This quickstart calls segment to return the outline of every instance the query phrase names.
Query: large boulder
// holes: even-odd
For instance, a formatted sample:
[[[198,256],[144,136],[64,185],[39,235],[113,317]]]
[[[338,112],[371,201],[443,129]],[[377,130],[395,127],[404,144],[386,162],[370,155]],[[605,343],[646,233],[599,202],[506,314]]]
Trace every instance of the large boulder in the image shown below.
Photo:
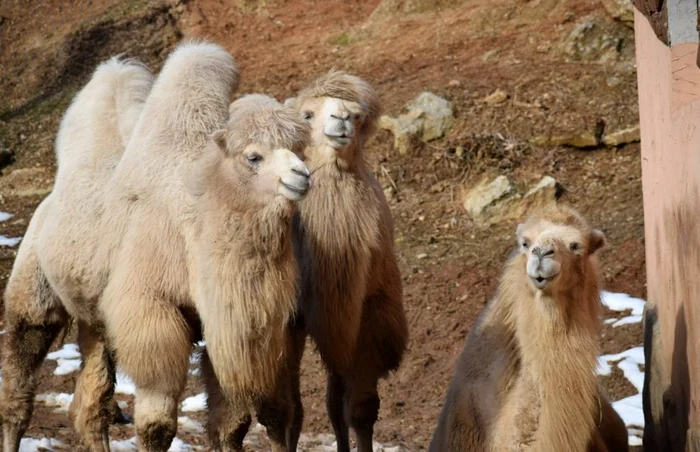
[[[563,192],[563,187],[556,180],[549,176],[545,176],[523,193],[520,193],[506,176],[501,175],[493,179],[485,178],[470,189],[464,192],[462,199],[462,204],[470,217],[476,224],[487,226],[504,221],[514,221],[522,219],[534,210],[545,207],[556,202]]]
[[[395,118],[385,115],[380,118],[378,125],[381,129],[389,130],[394,136],[394,148],[402,155],[407,153],[413,139],[418,137],[426,142],[443,137],[454,123],[454,115],[452,103],[430,92],[423,92],[407,105],[407,112]]]
[[[560,45],[561,50],[568,59],[572,61],[597,61],[601,62],[614,61],[620,59],[622,47],[626,37],[625,28],[607,23],[596,18],[588,18],[576,24],[569,34],[565,38]]]
[[[629,0],[600,0],[600,2],[609,15],[614,19],[621,22],[632,29],[634,26],[634,10],[633,1]]]

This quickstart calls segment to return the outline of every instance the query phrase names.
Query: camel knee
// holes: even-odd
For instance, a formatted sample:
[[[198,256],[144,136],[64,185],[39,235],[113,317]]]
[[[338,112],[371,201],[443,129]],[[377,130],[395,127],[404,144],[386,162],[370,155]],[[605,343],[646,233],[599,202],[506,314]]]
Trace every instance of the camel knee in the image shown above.
[[[286,444],[286,432],[292,418],[290,415],[291,409],[288,403],[282,400],[269,400],[258,405],[257,412],[258,421],[266,427],[268,435],[273,442],[279,444]]]
[[[159,452],[168,450],[175,436],[177,427],[177,423],[169,420],[162,420],[158,421],[153,421],[137,427],[137,435],[140,450],[152,452]]]
[[[167,451],[176,433],[177,427],[177,404],[179,397],[179,393],[172,394],[156,391],[137,388],[135,406],[135,415],[137,438],[140,450],[151,451]]]
[[[377,394],[367,394],[355,401],[351,401],[350,412],[350,424],[355,429],[372,429],[377,420],[380,404],[380,400]]]

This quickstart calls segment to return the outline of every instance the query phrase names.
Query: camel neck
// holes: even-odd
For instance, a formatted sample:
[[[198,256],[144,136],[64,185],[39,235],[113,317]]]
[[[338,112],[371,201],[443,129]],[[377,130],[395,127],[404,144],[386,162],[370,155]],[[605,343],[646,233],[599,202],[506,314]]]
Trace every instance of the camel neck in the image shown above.
[[[361,171],[364,165],[361,155],[361,150],[357,149],[347,149],[340,152],[327,145],[320,145],[307,150],[307,165],[312,173],[325,168],[335,170],[328,174],[338,173],[355,173]]]

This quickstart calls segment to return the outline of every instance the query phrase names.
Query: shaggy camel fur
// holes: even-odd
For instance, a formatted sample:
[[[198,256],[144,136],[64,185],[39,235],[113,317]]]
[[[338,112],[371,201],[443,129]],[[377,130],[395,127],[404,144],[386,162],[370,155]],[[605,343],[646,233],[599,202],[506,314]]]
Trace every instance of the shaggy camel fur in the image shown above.
[[[60,227],[68,235],[93,228],[104,212],[104,189],[120,158],[153,83],[153,76],[146,67],[133,60],[122,61],[115,57],[99,66],[88,83],[78,94],[63,118],[57,140],[57,159],[60,167],[53,191],[37,208],[22,242],[5,293],[5,319],[8,332],[4,346],[6,351],[2,366],[4,377],[0,394],[0,418],[3,422],[3,451],[16,451],[21,438],[28,425],[33,407],[33,395],[37,385],[35,369],[40,365],[48,349],[67,321],[68,315],[56,293],[49,284],[39,261],[39,239],[44,229]],[[83,358],[83,362],[70,412],[76,430],[86,439],[93,432],[106,431],[108,421],[122,415],[113,398],[114,363],[112,353],[104,346],[103,331],[90,320],[78,322],[79,333],[78,340]],[[70,246],[75,254],[71,258],[78,262],[86,274],[94,270],[88,262],[100,243],[98,235],[80,235],[80,246],[59,242],[52,246]],[[91,212],[91,218],[76,214],[78,208]],[[87,441],[102,443],[101,436]],[[81,140],[72,140],[79,133]]]
[[[596,253],[605,243],[603,233],[590,227],[577,212],[558,205],[535,214],[517,229],[519,248],[507,263],[497,294],[481,314],[470,334],[459,361],[430,447],[430,451],[513,451],[517,450],[550,451],[627,451],[627,433],[624,425],[601,392],[595,376],[598,352],[598,335],[600,327],[600,273]]]
[[[105,340],[114,351],[117,363],[137,385],[135,411],[140,450],[167,451],[176,431],[177,403],[185,383],[192,342],[201,329],[208,343],[211,365],[225,397],[238,402],[271,390],[285,349],[284,335],[288,320],[294,312],[298,273],[290,239],[295,204],[310,187],[309,171],[298,156],[308,141],[309,128],[294,111],[262,96],[247,96],[231,105],[229,122],[223,130],[231,93],[239,77],[232,57],[218,46],[203,43],[181,45],[168,59],[148,97],[123,154],[104,189],[104,202],[99,212],[56,201],[51,205],[71,212],[85,228],[77,231],[53,220],[54,212],[41,210],[37,214],[50,220],[37,232],[36,249],[39,263],[17,259],[15,280],[8,289],[8,333],[17,340],[7,346],[5,363],[12,363],[3,383],[3,401],[12,401],[27,414],[4,419],[6,450],[13,450],[29,420],[34,387],[27,390],[20,378],[34,373],[57,331],[70,315],[96,332],[88,342],[104,349]],[[88,396],[96,402],[93,417],[102,419],[89,425],[81,435],[92,450],[108,449],[104,402],[114,384],[104,357],[88,376]],[[99,122],[91,127],[59,133],[71,143],[82,143],[84,133],[99,135]],[[88,261],[79,247],[65,247],[90,237],[98,244]],[[59,173],[73,171],[89,175],[90,168],[59,167]],[[73,191],[80,192],[85,186],[75,184]],[[43,274],[37,285],[36,272]]]
[[[313,175],[314,187],[306,198],[299,203],[299,216],[295,221],[294,242],[302,273],[302,282],[297,315],[288,331],[289,358],[280,379],[276,399],[263,401],[255,408],[277,419],[276,435],[286,435],[289,451],[295,450],[302,424],[303,412],[299,390],[299,369],[307,333],[312,337],[328,370],[327,407],[335,432],[339,451],[349,451],[348,421],[357,433],[359,452],[371,451],[373,430],[379,411],[378,380],[399,367],[408,337],[407,324],[403,307],[401,279],[393,248],[393,220],[382,190],[363,159],[364,144],[373,132],[380,109],[379,99],[369,84],[357,77],[338,71],[332,71],[286,102],[296,108],[312,126],[312,145],[305,150],[307,164]],[[214,434],[224,438],[245,433],[245,426],[218,422]]]

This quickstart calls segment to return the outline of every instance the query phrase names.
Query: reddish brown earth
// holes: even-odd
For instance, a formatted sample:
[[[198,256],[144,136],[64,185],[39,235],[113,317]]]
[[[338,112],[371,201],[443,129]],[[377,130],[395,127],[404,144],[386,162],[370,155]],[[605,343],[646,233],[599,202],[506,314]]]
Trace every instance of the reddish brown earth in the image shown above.
[[[223,2],[215,0],[161,2],[97,0],[75,0],[70,7],[58,0],[9,0],[0,4],[0,148],[14,151],[14,162],[3,168],[0,177],[0,210],[17,215],[0,226],[1,235],[21,236],[35,208],[51,188],[55,166],[53,143],[58,123],[72,95],[100,61],[117,52],[139,57],[157,70],[170,49],[183,37],[203,37],[221,43],[236,57],[244,77],[239,93],[262,92],[284,99],[333,66],[361,75],[377,87],[387,113],[396,116],[405,104],[422,91],[431,91],[453,101],[457,120],[445,138],[428,143],[417,142],[404,157],[392,150],[392,136],[383,130],[369,143],[367,158],[383,186],[396,185],[390,202],[396,222],[397,251],[403,275],[405,302],[412,339],[401,369],[381,386],[382,406],[375,439],[419,451],[427,447],[456,359],[476,316],[495,289],[502,264],[513,245],[514,221],[484,229],[473,224],[460,204],[461,193],[485,175],[506,175],[522,188],[549,174],[566,188],[564,198],[606,232],[609,244],[602,257],[606,289],[644,298],[646,294],[640,155],[639,144],[589,150],[528,144],[533,137],[593,132],[600,119],[613,131],[638,124],[633,32],[608,17],[596,0],[453,0],[443,7],[408,14],[400,8],[372,15],[380,1],[272,1],[254,8],[251,1]],[[613,60],[567,59],[560,44],[578,22],[593,19],[620,39]],[[304,432],[331,432],[324,408],[324,370],[309,346],[303,371]],[[76,445],[67,417],[39,405],[28,434],[34,437],[49,436]],[[642,343],[640,324],[617,328],[605,327],[602,340],[603,353],[614,353]],[[53,365],[45,365],[40,392],[71,392],[75,374],[49,378]],[[601,380],[613,400],[635,393],[618,371]],[[4,288],[17,249],[0,247],[0,290]],[[482,100],[498,88],[510,96],[502,103],[491,105]],[[132,427],[113,427],[113,437],[133,437]],[[196,379],[190,379],[187,396],[202,391]],[[186,437],[193,444],[204,444],[203,436]],[[460,157],[454,152],[458,145],[466,150]],[[405,3],[386,0],[383,6]]]

